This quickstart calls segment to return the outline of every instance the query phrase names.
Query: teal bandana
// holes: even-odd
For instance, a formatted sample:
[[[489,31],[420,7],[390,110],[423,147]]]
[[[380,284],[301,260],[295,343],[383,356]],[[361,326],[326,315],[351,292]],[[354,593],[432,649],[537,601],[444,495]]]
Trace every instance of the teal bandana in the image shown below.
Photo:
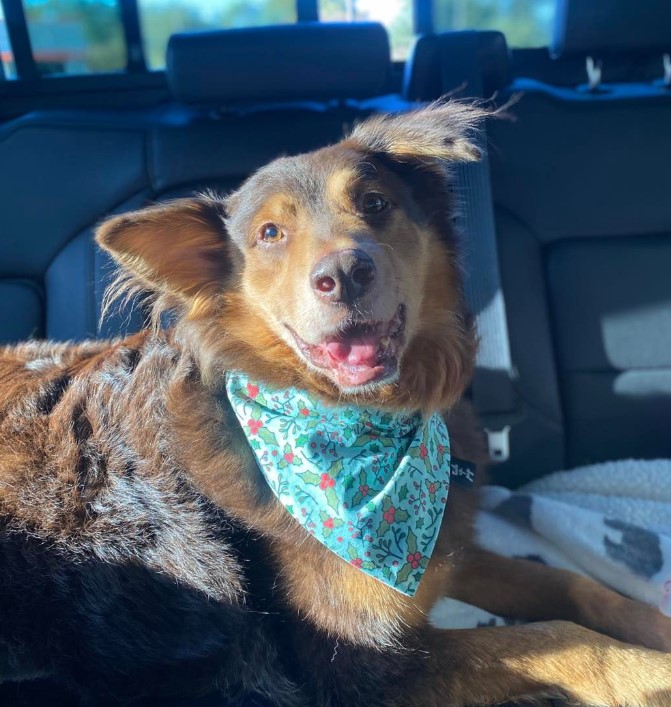
[[[289,513],[311,534],[336,555],[375,578],[409,596],[415,594],[434,548],[448,495],[450,476],[450,451],[448,431],[442,417],[436,414],[426,421],[418,414],[392,414],[350,406],[327,407],[298,389],[270,390],[237,372],[226,376],[228,397],[268,484]]]

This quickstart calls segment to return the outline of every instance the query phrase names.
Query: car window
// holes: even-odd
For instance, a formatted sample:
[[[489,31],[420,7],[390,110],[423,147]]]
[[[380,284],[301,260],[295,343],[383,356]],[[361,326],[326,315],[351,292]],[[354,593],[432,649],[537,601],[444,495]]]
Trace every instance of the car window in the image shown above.
[[[43,75],[56,74],[82,74],[123,71],[126,66],[126,49],[120,11],[119,0],[24,0],[23,4],[34,57],[38,71]]]
[[[499,30],[505,34],[509,45],[513,47],[537,47],[549,45],[556,0],[433,0],[433,24],[436,32],[467,29],[488,30]]]
[[[412,4],[411,0],[319,0],[319,17],[321,21],[343,21],[347,22],[366,21],[374,21],[382,23],[386,28],[389,34],[393,60],[402,61],[406,59],[413,39],[413,27]]]
[[[16,78],[16,73],[14,59],[8,34],[2,5],[0,2],[0,78]]]
[[[148,67],[152,69],[162,69],[165,65],[165,54],[168,40],[171,34],[178,32],[223,28],[246,27],[290,23],[296,22],[296,0],[138,0],[139,13],[146,59]]]

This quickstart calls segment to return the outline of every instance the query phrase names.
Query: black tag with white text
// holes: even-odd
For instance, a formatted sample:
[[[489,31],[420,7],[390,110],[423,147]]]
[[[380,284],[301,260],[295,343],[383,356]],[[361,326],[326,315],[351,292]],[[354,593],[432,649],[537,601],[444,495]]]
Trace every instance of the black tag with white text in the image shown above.
[[[471,487],[475,484],[476,470],[476,465],[472,463],[455,457],[451,457],[450,464],[450,482],[463,487]]]

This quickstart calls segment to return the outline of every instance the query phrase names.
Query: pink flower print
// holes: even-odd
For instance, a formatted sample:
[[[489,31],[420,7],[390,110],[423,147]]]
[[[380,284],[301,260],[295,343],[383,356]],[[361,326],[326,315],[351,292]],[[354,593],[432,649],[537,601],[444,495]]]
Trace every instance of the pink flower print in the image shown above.
[[[422,558],[422,555],[419,551],[414,553],[409,553],[407,557],[407,561],[411,564],[412,568],[415,569],[419,566],[419,563]]]
[[[247,393],[249,398],[254,399],[255,399],[259,392],[259,387],[250,383],[248,383],[246,387],[247,387]]]
[[[383,514],[383,518],[386,522],[390,524],[394,523],[395,519],[396,508],[394,506],[390,506]]]
[[[339,536],[336,538],[337,542],[343,542],[343,537],[341,536]]]
[[[284,460],[289,464],[292,464],[294,460],[294,455],[292,452],[288,452],[283,455]]]
[[[299,413],[303,416],[307,416],[309,415],[309,411],[307,408],[303,408],[299,410]]]
[[[328,518],[322,522],[324,527],[329,529],[333,529],[334,525],[334,521],[333,518]]]
[[[434,494],[436,491],[436,487],[435,483],[430,483],[428,489],[430,494]]]
[[[263,423],[259,420],[249,419],[247,422],[247,426],[248,426],[251,434],[254,435],[258,434],[259,430],[263,427]]]
[[[422,460],[426,458],[428,455],[428,450],[425,444],[421,442],[420,447],[420,453],[419,455]]]
[[[321,490],[325,490],[334,486],[336,481],[330,477],[328,473],[322,473],[320,482],[319,486]]]
[[[437,446],[437,450],[439,454],[443,454],[445,450],[445,448],[442,444],[438,444]]]
[[[364,561],[360,558],[356,558],[352,560],[351,559],[350,563],[357,568],[361,569],[363,562]]]
[[[278,453],[277,450],[272,450],[271,454],[275,457]]]
[[[367,496],[370,489],[368,485],[367,484],[363,484],[359,486],[359,491],[363,497]]]

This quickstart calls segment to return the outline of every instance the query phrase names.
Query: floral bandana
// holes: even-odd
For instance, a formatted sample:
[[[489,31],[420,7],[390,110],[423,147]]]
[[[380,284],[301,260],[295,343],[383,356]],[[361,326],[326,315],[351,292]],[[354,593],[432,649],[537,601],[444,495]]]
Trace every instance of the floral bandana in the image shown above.
[[[433,551],[444,512],[450,481],[450,451],[448,431],[442,417],[436,414],[426,421],[418,414],[392,414],[350,406],[327,407],[298,389],[270,390],[238,373],[230,373],[226,380],[228,397],[268,484],[288,512],[311,534],[331,551],[354,566],[406,595],[414,596]]]

